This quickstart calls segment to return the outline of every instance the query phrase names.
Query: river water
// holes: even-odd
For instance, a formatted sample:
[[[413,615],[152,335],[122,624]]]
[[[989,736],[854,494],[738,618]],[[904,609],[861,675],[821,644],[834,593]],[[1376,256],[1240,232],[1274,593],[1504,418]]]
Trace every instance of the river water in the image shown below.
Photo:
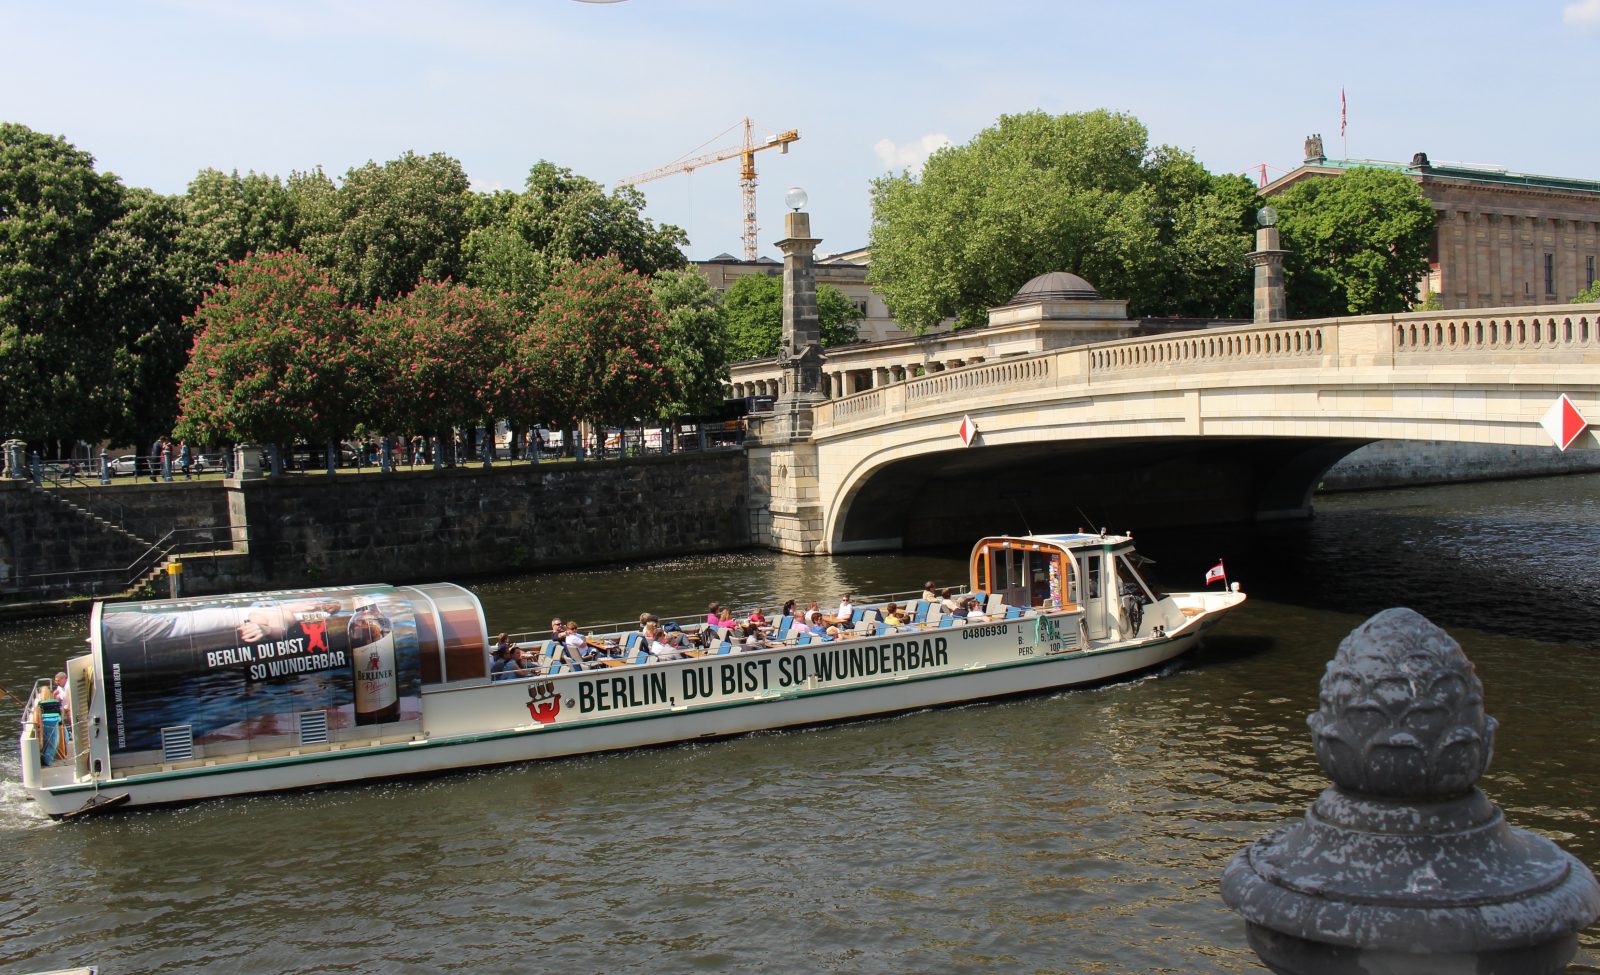
[[[1298,815],[1323,786],[1305,728],[1326,659],[1365,615],[1407,604],[1451,630],[1475,662],[1500,729],[1494,763],[1482,784],[1516,824],[1551,836],[1587,863],[1599,863],[1600,602],[1594,560],[1600,549],[1600,476],[1587,476],[1324,497],[1312,522],[1140,539],[1168,588],[1194,588],[1219,556],[1253,598],[1195,653],[1163,674],[1091,689],[802,731],[304,794],[225,800],[62,825],[44,820],[19,793],[14,749],[0,756],[0,845],[10,865],[0,878],[0,969],[13,973],[95,963],[106,973],[542,971],[585,972],[1263,972],[1215,887],[1228,858],[1271,826]],[[902,590],[961,579],[965,553],[801,559],[754,552],[490,581],[477,586],[494,629],[537,630],[555,614],[585,621],[701,611],[708,600],[773,607],[785,597]],[[81,617],[0,629],[0,682],[16,689],[57,666],[84,638]],[[1600,934],[1590,931],[1573,971],[1600,972]]]

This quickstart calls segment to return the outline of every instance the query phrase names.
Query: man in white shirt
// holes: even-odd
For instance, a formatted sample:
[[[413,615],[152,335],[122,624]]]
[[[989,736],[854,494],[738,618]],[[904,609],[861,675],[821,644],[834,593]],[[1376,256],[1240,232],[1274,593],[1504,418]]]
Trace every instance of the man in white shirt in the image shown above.
[[[850,593],[845,593],[835,614],[836,618],[842,621],[849,621],[853,615],[854,609]]]

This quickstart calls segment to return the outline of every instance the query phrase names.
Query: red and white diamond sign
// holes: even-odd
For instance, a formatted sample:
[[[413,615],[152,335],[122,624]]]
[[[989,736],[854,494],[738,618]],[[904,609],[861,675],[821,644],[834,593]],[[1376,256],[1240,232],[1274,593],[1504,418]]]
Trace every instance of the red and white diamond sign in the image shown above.
[[[971,420],[970,416],[964,415],[959,430],[959,435],[963,441],[964,445],[970,447],[977,435],[978,431],[975,423]]]
[[[1539,422],[1561,451],[1565,451],[1578,436],[1582,434],[1589,424],[1572,403],[1566,394],[1562,394],[1556,402]]]

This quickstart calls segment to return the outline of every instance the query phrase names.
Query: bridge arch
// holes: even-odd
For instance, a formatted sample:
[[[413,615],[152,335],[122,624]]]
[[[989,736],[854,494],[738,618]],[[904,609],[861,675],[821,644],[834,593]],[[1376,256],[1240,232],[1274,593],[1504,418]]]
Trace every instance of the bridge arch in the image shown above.
[[[891,384],[821,404],[814,411],[820,535],[832,552],[884,548],[1015,529],[995,522],[1019,508],[1052,529],[1100,519],[1072,498],[1087,499],[1120,528],[1188,520],[1244,520],[1309,514],[1309,497],[1323,473],[1348,452],[1376,440],[1427,440],[1551,448],[1538,420],[1561,393],[1567,393],[1585,414],[1600,423],[1600,343],[1594,307],[1491,310],[1476,316],[1444,317],[1427,313],[1286,323],[1101,343],[990,361]],[[975,445],[966,447],[957,434],[964,416],[977,422]],[[1575,445],[1581,450],[1600,446],[1591,430]]]

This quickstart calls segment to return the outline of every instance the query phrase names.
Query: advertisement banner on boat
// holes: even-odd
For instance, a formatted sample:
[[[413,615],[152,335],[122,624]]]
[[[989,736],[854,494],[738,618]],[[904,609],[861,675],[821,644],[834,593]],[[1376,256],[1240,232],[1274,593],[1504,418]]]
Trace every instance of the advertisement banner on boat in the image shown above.
[[[328,740],[371,734],[364,726],[421,720],[419,642],[415,607],[386,585],[353,588],[107,605],[102,609],[99,639],[107,680],[110,745],[114,757],[161,750],[164,729],[189,728],[194,743],[214,752],[248,749],[262,738],[295,738],[303,734],[302,715],[310,715],[313,729],[324,719]]]

